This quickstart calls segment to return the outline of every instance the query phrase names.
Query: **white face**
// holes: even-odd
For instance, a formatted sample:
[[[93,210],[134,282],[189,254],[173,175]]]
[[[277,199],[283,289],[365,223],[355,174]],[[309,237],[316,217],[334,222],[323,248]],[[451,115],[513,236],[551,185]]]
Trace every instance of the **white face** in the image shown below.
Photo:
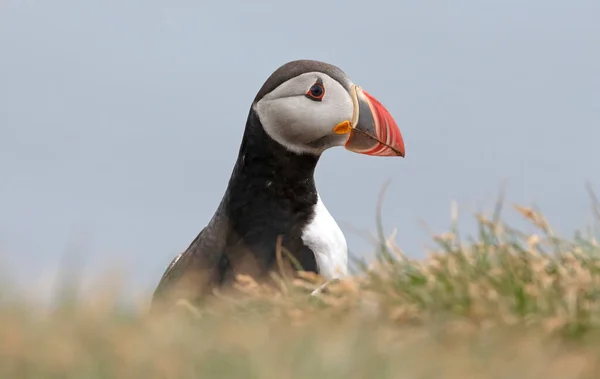
[[[351,120],[353,115],[353,104],[351,96],[341,84],[326,74],[319,72],[308,72],[295,77],[285,82],[269,93],[256,103],[254,107],[267,134],[276,141],[291,151],[298,153],[320,154],[327,148],[335,146],[343,146],[348,139],[348,134],[337,134],[333,132],[335,126],[347,120]],[[319,101],[319,88],[313,88],[320,85],[324,91]]]

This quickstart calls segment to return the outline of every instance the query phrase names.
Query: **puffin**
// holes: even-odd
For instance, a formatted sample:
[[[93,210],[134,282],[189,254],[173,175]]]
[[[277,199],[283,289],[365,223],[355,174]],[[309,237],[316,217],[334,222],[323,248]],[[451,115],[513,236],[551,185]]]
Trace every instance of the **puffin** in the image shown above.
[[[343,146],[347,151],[372,156],[405,157],[405,149],[402,135],[396,122],[387,109],[374,97],[352,81],[348,75],[337,66],[322,61],[302,59],[283,64],[270,75],[258,91],[250,107],[237,158],[224,194],[211,219],[187,248],[170,262],[153,293],[151,307],[183,300],[197,304],[220,290],[232,289],[238,275],[248,275],[257,281],[268,280],[272,271],[277,272],[282,255],[293,273],[308,271],[323,277],[326,283],[349,275],[347,244],[343,233],[325,206],[315,186],[314,173],[321,156],[328,149]]]

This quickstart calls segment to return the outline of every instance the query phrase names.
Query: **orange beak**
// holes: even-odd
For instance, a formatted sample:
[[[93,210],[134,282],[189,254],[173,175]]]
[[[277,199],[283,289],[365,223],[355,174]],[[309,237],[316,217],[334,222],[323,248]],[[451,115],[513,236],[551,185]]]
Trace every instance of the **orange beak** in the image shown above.
[[[403,138],[398,126],[389,112],[381,103],[368,93],[357,86],[352,86],[352,94],[354,105],[354,114],[350,131],[350,135],[345,145],[346,149],[357,153],[375,156],[405,156],[405,150]]]

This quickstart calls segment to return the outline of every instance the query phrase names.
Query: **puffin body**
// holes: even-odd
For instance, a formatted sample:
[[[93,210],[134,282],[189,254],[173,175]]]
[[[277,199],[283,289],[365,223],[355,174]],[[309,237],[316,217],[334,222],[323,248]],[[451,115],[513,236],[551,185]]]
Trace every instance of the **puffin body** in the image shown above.
[[[300,60],[287,63],[277,69],[267,80],[257,94],[250,109],[238,156],[223,198],[212,218],[186,250],[172,260],[154,292],[153,303],[164,301],[168,303],[182,298],[196,302],[211,294],[213,289],[229,288],[239,274],[249,275],[258,280],[268,278],[269,272],[278,269],[278,251],[285,250],[304,270],[316,273],[328,280],[348,275],[348,259],[346,242],[343,234],[321,200],[314,183],[314,171],[321,155],[328,148],[339,146],[358,153],[383,156],[404,156],[404,143],[398,127],[389,113],[378,101],[352,82],[346,74],[337,67],[323,62],[308,60]]]

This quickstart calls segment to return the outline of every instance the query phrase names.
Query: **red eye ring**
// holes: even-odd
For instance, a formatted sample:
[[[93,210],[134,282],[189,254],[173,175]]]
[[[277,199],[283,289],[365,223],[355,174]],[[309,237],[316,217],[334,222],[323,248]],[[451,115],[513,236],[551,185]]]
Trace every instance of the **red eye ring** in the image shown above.
[[[316,101],[322,101],[323,98],[325,94],[325,89],[323,85],[318,81],[314,84],[313,84],[307,92],[305,96],[310,99]]]

